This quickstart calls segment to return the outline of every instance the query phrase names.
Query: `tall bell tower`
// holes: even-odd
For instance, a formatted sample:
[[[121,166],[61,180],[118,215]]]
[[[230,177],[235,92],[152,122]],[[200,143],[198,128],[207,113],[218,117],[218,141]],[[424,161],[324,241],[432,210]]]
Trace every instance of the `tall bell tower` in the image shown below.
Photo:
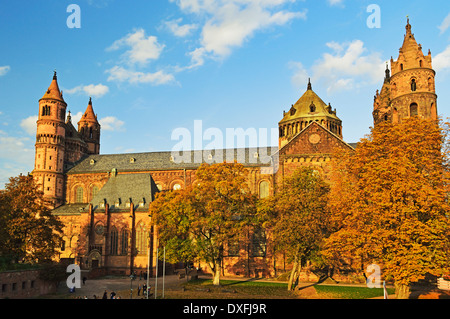
[[[44,193],[44,198],[49,201],[49,204],[53,209],[63,204],[64,198],[64,164],[65,142],[65,118],[67,105],[63,98],[62,92],[59,89],[56,72],[55,72],[51,83],[48,89],[39,101],[39,114],[37,122],[37,129],[35,149],[35,166],[33,172],[33,177]]]
[[[391,57],[391,71],[387,67],[385,80],[381,91],[377,91],[374,100],[374,109],[373,116],[375,125],[384,121],[389,121],[393,123],[400,123],[402,119],[414,116],[418,116],[428,119],[437,119],[437,96],[435,90],[435,72],[432,68],[432,59],[430,49],[427,55],[423,54],[421,45],[416,42],[408,17],[403,44],[399,51],[398,61],[394,61]]]

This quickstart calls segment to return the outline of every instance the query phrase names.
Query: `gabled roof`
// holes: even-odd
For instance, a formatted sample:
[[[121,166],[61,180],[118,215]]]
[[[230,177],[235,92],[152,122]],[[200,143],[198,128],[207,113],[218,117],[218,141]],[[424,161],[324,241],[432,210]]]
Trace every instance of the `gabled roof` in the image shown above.
[[[355,143],[349,144],[344,141],[338,136],[318,123],[314,121],[315,122],[312,122],[301,131],[296,134],[292,139],[279,150],[279,154],[282,155],[287,155],[288,149],[293,147],[296,143],[296,142],[300,142],[300,140],[303,136],[307,134],[310,129],[314,126],[325,132],[343,146],[353,150],[355,149],[353,145],[355,145]],[[318,151],[311,152],[311,154],[323,154],[324,152],[320,150]]]
[[[109,203],[109,212],[130,211],[130,205],[127,205],[132,202],[135,210],[149,210],[149,203],[153,201],[155,193],[158,192],[157,188],[150,174],[146,173],[135,173],[133,174],[112,174],[109,179],[90,203],[93,207],[94,210],[104,210],[106,207],[102,207],[101,203]]]

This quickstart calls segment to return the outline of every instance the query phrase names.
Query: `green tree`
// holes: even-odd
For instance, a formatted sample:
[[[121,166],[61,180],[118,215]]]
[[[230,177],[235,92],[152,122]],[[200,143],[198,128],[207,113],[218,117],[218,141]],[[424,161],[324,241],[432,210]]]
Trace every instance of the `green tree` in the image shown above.
[[[260,201],[258,208],[258,215],[264,228],[268,230],[277,250],[286,252],[287,256],[293,261],[293,267],[289,278],[288,289],[294,289],[303,265],[317,258],[325,237],[328,236],[328,220],[329,216],[327,204],[327,198],[329,191],[329,186],[316,171],[307,166],[296,171],[284,180],[282,188],[272,196]]]
[[[449,269],[449,198],[448,151],[448,126],[440,125],[435,121],[412,117],[399,124],[383,123],[376,126],[368,136],[360,141],[355,152],[335,154],[330,201],[331,219],[336,230],[328,239],[324,251],[328,258],[339,266],[346,265],[363,272],[369,264],[375,263],[381,267],[383,276],[394,281],[398,298],[408,298],[410,291],[410,284],[416,282],[427,274],[440,275]]]
[[[195,184],[185,189],[159,195],[151,206],[152,220],[157,227],[160,238],[160,246],[166,246],[167,256],[173,261],[196,259],[206,262],[213,274],[213,285],[219,285],[224,245],[240,235],[244,227],[249,226],[256,211],[256,198],[251,193],[247,183],[247,171],[242,164],[234,163],[223,163],[210,165],[204,164],[200,166],[196,172],[196,180]]]
[[[12,257],[13,261],[18,262],[26,262],[37,263],[49,261],[56,253],[61,243],[61,239],[62,223],[52,214],[45,204],[43,193],[38,188],[34,181],[32,176],[22,176],[12,177],[5,186],[5,190],[0,193],[0,255]]]

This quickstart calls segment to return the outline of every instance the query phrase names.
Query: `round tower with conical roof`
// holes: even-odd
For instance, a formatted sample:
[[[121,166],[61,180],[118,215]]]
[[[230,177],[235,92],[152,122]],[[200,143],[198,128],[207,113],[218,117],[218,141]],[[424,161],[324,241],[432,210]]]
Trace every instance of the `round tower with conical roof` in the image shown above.
[[[414,116],[418,116],[428,119],[437,119],[437,96],[435,90],[435,72],[432,67],[432,57],[429,49],[426,56],[422,51],[422,46],[416,42],[408,17],[406,28],[406,32],[402,46],[399,50],[399,55],[396,62],[391,57],[391,72],[387,69],[384,83],[381,91],[377,91],[374,100],[374,109],[373,116],[375,125],[384,121],[389,121],[393,123],[400,123],[402,119]]]
[[[90,98],[87,108],[85,112],[82,117],[78,123],[78,131],[81,137],[86,143],[88,147],[87,152],[89,154],[99,154],[100,150],[100,125],[97,119],[97,115],[95,115],[92,104],[92,98]]]
[[[65,142],[65,118],[67,105],[63,98],[63,94],[59,89],[56,72],[55,70],[52,82],[42,98],[39,101],[39,114],[37,122],[37,131],[35,149],[35,166],[33,172],[33,177],[44,193],[44,198],[49,201],[49,206],[53,207],[57,207],[63,204],[64,196],[64,164]]]

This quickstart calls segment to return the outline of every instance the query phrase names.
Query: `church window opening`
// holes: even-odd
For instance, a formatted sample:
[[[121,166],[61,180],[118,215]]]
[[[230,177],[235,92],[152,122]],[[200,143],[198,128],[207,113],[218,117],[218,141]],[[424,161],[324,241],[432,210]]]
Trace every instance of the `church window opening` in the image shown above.
[[[400,64],[400,68],[402,72],[404,69],[403,64]]]
[[[269,196],[269,183],[266,181],[262,181],[259,186],[259,196],[261,199],[265,198]]]
[[[418,114],[418,105],[416,103],[412,103],[410,106],[410,116],[417,116]]]
[[[121,233],[121,254],[123,255],[127,255],[128,251],[128,231],[127,229],[123,229]]]
[[[82,187],[78,187],[76,190],[76,203],[83,203],[83,189]]]
[[[110,235],[110,254],[113,255],[117,255],[118,253],[118,232],[116,227],[114,226],[113,225]]]
[[[412,79],[411,82],[411,91],[415,92],[417,88],[416,80],[414,79]]]
[[[99,190],[98,186],[93,186],[92,189],[92,199],[96,197],[99,191]]]
[[[227,252],[229,257],[238,257],[240,254],[240,244],[239,239],[235,239],[233,240],[229,240],[228,243]]]
[[[145,225],[142,221],[138,224],[136,234],[136,244],[137,254],[146,254],[147,252],[147,245],[148,235],[147,230]]]
[[[42,110],[42,116],[50,116],[51,114],[51,110],[50,106],[46,105],[45,105]]]
[[[310,106],[310,112],[313,113],[316,111],[316,107],[313,102]]]
[[[181,185],[177,183],[178,184],[176,184],[173,186],[173,190],[180,190],[181,189]]]
[[[254,230],[254,231],[251,238],[251,255],[254,257],[264,257],[266,254],[266,235],[264,230],[260,228],[258,228]]]
[[[423,65],[423,63],[421,59],[419,62],[419,66],[422,67]]]

